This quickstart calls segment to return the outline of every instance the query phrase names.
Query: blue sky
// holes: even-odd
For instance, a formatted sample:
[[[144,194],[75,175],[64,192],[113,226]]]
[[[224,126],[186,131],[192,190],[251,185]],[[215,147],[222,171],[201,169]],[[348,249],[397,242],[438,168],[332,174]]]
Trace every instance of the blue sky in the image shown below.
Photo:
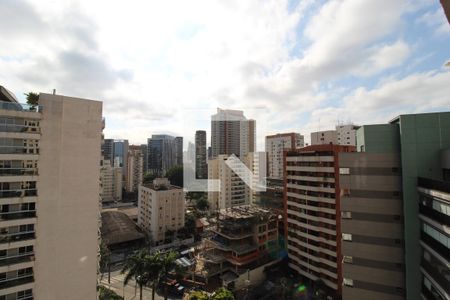
[[[247,116],[257,119],[258,146],[262,149],[264,135],[293,130],[306,135],[308,141],[310,131],[331,129],[339,122],[351,122],[359,124],[386,122],[398,114],[444,110],[450,110],[450,68],[442,67],[450,58],[450,27],[437,0],[375,0],[285,1],[281,0],[243,1],[234,0],[150,1],[108,2],[107,10],[103,1],[2,0],[0,10],[5,17],[0,20],[0,83],[22,97],[23,93],[30,91],[49,92],[54,88],[61,94],[104,101],[104,114],[107,122],[106,137],[128,139],[133,143],[144,143],[152,133],[170,133],[192,138],[196,129],[209,129],[209,117],[217,107],[243,109]]]

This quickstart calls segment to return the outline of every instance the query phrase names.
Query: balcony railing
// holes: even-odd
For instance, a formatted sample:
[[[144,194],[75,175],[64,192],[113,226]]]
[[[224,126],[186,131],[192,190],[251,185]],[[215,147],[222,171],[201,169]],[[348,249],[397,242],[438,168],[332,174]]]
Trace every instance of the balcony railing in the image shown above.
[[[33,274],[28,274],[30,275],[26,275],[19,277],[8,279],[6,279],[2,281],[0,281],[0,289],[3,289],[21,285],[28,283],[30,283],[34,281],[34,277]]]
[[[438,222],[442,224],[450,224],[450,216],[447,215],[439,212],[430,207],[426,206],[421,203],[419,203],[419,212],[424,215],[432,219],[433,220]]]
[[[0,198],[5,198],[20,197],[24,197],[37,196],[37,189],[20,189],[16,190],[0,190]]]
[[[0,266],[12,265],[15,264],[29,262],[34,261],[34,252],[29,252],[25,253],[12,256],[0,258]]]
[[[439,270],[435,267],[434,267],[427,261],[423,259],[422,260],[421,265],[424,270],[439,284],[442,289],[446,289],[444,290],[448,293],[450,293],[450,281],[446,280],[445,277],[445,272],[443,269],[443,273],[439,273]],[[442,264],[441,268],[446,270],[446,265]]]
[[[446,193],[450,193],[450,182],[437,180],[426,178],[419,177],[418,180],[418,186],[420,187],[441,191]]]
[[[448,261],[450,261],[450,249],[445,246],[426,233],[422,231],[421,234],[421,240],[431,248],[443,257]]]
[[[35,126],[22,125],[18,124],[0,124],[0,132],[8,132],[27,133],[40,133],[40,128]]]
[[[0,176],[27,176],[38,175],[38,169],[36,168],[0,168]]]
[[[0,154],[39,154],[39,149],[35,149],[37,150],[35,152],[33,148],[27,148],[23,146],[11,146],[1,145],[0,148]]]
[[[29,231],[25,232],[21,232],[12,234],[0,234],[0,243],[9,243],[13,242],[27,240],[36,238],[35,237],[35,232],[33,231]]]
[[[30,112],[37,112],[42,113],[43,109],[42,105],[32,105],[24,103],[18,103],[12,102],[0,101],[0,109],[7,110],[19,111]]]
[[[32,218],[36,217],[36,211],[34,210],[30,210],[26,211],[8,212],[6,212],[0,213],[0,221],[13,220],[19,219]]]

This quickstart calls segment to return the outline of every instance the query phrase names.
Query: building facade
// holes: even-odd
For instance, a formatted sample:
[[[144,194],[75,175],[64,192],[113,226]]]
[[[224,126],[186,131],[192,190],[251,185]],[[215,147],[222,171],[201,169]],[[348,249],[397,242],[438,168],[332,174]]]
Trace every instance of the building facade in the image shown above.
[[[179,153],[180,145],[180,137],[176,138],[172,136],[168,135],[152,135],[152,138],[148,138],[148,171],[155,175],[162,176],[171,168],[175,166],[180,162],[179,155],[183,156],[182,155],[182,137],[181,140],[181,154]],[[182,157],[181,162],[182,164]]]
[[[266,136],[265,141],[265,150],[267,154],[268,172],[268,177],[276,179],[283,179],[284,174],[283,167],[284,160],[283,159],[283,154],[285,150],[289,150],[304,147],[304,137],[298,133],[284,133],[274,135]]]
[[[114,158],[113,149],[114,139],[104,139],[101,147],[104,160],[108,160],[110,161],[110,165],[114,165],[114,161],[113,156]]]
[[[339,181],[341,192],[341,214],[343,269],[343,299],[377,299],[396,300],[405,299],[405,279],[403,213],[403,209],[401,193],[401,165],[399,152],[395,151],[391,153],[366,153],[362,152],[352,153],[340,153],[339,158]]]
[[[339,152],[353,152],[356,147],[332,145],[316,145],[286,152],[285,163],[285,207],[287,242],[288,246],[289,266],[303,276],[313,281],[320,279],[337,295],[341,294],[342,281],[341,258],[340,198],[339,177]]]
[[[256,152],[256,124],[255,120],[247,119],[244,115],[243,111],[235,110],[223,110],[218,108],[216,114],[211,117],[211,157],[215,158],[219,155],[229,155],[233,154],[239,157],[244,157],[249,152]]]
[[[122,199],[123,180],[122,169],[121,167],[117,167],[111,166],[109,160],[104,160],[101,165],[100,174],[101,187],[100,196],[102,200],[102,203],[114,202],[121,201]]]
[[[182,187],[172,186],[167,178],[156,178],[151,184],[142,185],[139,187],[138,204],[138,225],[143,231],[147,232],[155,243],[162,243],[166,238],[166,234],[168,230],[175,231],[185,226],[185,201]]]
[[[243,180],[233,171],[230,168],[226,163],[229,155],[219,155],[219,156],[208,161],[208,179],[214,179],[218,180],[220,187],[220,191],[216,192],[211,185],[215,184],[211,181],[208,181],[208,197],[209,207],[212,212],[220,209],[224,209],[236,206],[245,205],[250,203],[250,197],[248,188]]]
[[[199,179],[207,179],[208,177],[207,161],[206,144],[206,131],[202,130],[198,130],[195,134],[195,166],[196,178]]]
[[[133,145],[129,147],[128,153],[127,174],[127,181],[126,188],[127,192],[138,192],[138,187],[142,184],[143,180],[144,172],[143,165],[144,167],[144,156],[141,146],[135,146]]]
[[[311,138],[311,145],[315,145],[332,144],[338,144],[337,141],[337,134],[336,130],[327,130],[329,131],[324,131],[312,132],[310,136]]]
[[[2,208],[0,222],[0,298],[9,299],[22,299],[53,300],[67,298],[67,295],[76,295],[81,299],[96,299],[99,210],[99,167],[101,155],[102,109],[101,102],[48,94],[39,94],[39,105],[32,106],[19,104],[14,99],[4,95],[0,95],[0,167],[0,193]]]
[[[337,125],[336,128],[337,144],[342,145],[347,145],[356,146],[357,142],[356,141],[356,133],[357,129],[361,126],[354,125],[352,124],[349,124],[345,125]]]

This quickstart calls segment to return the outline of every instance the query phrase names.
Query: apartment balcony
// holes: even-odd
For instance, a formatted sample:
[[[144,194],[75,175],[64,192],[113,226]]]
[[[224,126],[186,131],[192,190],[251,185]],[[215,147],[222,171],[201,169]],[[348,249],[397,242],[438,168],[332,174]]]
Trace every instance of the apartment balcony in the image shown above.
[[[0,176],[37,176],[38,174],[38,169],[36,168],[0,168]]]
[[[28,148],[24,146],[16,145],[1,145],[0,148],[0,155],[3,154],[28,154],[35,155],[39,154],[39,149]]]
[[[0,190],[0,198],[7,198],[24,197],[28,197],[37,196],[37,189],[18,189],[14,190]]]
[[[0,124],[0,132],[17,133],[25,133],[36,134],[40,134],[40,127],[36,126],[27,125],[21,124],[1,123]]]
[[[422,231],[421,234],[421,240],[432,249],[436,252],[442,257],[446,259],[448,261],[450,261],[450,249],[445,246],[441,243],[426,233]]]
[[[18,242],[16,241],[21,241],[35,239],[35,231],[28,231],[24,232],[20,232],[8,234],[0,234],[0,244]]]
[[[441,266],[442,270],[440,272],[437,268],[432,266],[429,262],[423,259],[422,258],[421,266],[433,279],[440,287],[442,289],[446,291],[446,293],[450,294],[450,281],[445,278],[446,273],[445,269],[449,268],[448,267],[443,265]]]
[[[28,113],[34,114],[32,113],[42,113],[43,109],[43,105],[32,105],[24,103],[18,103],[12,102],[0,101],[0,115],[5,115],[5,111]]]
[[[0,221],[5,221],[30,218],[35,218],[36,216],[36,211],[34,210],[25,210],[27,211],[23,211],[5,212],[1,212],[0,215]]]
[[[419,210],[420,214],[429,218],[441,224],[450,224],[450,216],[447,215],[439,212],[432,208],[424,205],[421,203],[419,203]]]
[[[19,277],[9,279],[5,279],[1,281],[0,282],[0,288],[1,290],[6,289],[17,286],[23,285],[29,283],[34,282],[34,278],[33,274],[29,274],[31,275],[27,275]]]
[[[432,190],[435,190],[450,194],[450,183],[446,181],[443,181],[426,178],[419,177],[418,180],[417,185],[420,187]]]
[[[19,254],[11,256],[0,258],[0,267],[18,264],[21,263],[33,262],[35,259],[34,252],[26,252],[28,253]]]

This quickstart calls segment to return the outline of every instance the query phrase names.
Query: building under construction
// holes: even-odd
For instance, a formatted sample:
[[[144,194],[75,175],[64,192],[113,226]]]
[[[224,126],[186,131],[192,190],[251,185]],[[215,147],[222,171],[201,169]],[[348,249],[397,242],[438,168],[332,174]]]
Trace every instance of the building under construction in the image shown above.
[[[257,284],[264,279],[264,275],[263,271],[266,266],[278,261],[279,255],[278,233],[277,224],[278,216],[267,210],[256,206],[246,205],[224,209],[219,211],[216,221],[216,225],[211,230],[209,238],[204,239],[196,260],[195,276],[203,279],[207,283],[213,279],[220,284],[224,285],[232,289],[238,289],[250,285]]]

